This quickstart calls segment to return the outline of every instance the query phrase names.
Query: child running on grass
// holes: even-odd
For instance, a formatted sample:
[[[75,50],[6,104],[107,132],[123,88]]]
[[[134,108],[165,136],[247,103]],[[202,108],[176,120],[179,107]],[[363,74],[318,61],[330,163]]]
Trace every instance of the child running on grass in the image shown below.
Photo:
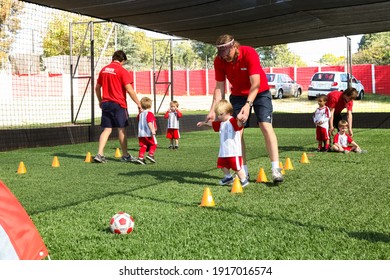
[[[315,111],[313,115],[313,121],[316,126],[316,139],[318,142],[318,146],[317,151],[320,152],[322,151],[327,152],[329,151],[330,145],[329,128],[330,110],[325,104],[327,101],[327,96],[325,95],[320,95],[317,99],[318,105],[318,107]],[[324,143],[324,148],[323,146]]]
[[[136,159],[136,163],[142,164],[142,165],[146,164],[144,157],[145,153],[148,152],[147,159],[154,163],[156,162],[154,155],[155,151],[157,148],[157,144],[156,135],[157,127],[155,115],[150,111],[152,104],[152,100],[147,97],[143,97],[140,101],[143,111],[137,115],[138,125],[138,137],[140,149],[138,158]]]
[[[226,100],[221,100],[215,105],[214,110],[218,120],[216,121],[202,122],[198,122],[196,126],[201,127],[205,125],[210,126],[214,129],[215,132],[219,132],[220,138],[220,148],[217,163],[217,167],[221,169],[225,175],[223,179],[220,180],[220,185],[228,185],[232,184],[234,180],[230,172],[230,169],[234,170],[241,182],[242,187],[248,186],[249,182],[243,167],[241,141],[241,134],[240,132],[243,128],[243,123],[232,116],[233,114],[233,108],[231,103]]]
[[[344,120],[340,120],[338,124],[339,131],[335,136],[333,142],[332,150],[338,152],[348,153],[352,151],[358,153],[364,153],[368,151],[361,150],[361,149],[358,144],[354,141],[350,135],[346,133],[348,130],[348,122]]]
[[[165,119],[168,119],[167,130],[166,138],[170,139],[170,142],[169,149],[178,149],[179,147],[179,140],[180,136],[179,129],[179,118],[183,117],[182,116],[182,113],[178,110],[179,104],[177,101],[171,101],[170,103],[170,107],[167,111],[164,116]]]

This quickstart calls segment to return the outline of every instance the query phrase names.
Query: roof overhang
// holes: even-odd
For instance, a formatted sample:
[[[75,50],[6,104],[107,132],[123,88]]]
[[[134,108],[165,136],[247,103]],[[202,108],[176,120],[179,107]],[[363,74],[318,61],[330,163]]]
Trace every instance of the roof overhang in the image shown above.
[[[118,1],[96,0],[73,0],[61,1],[37,0],[27,2],[68,11],[153,31],[213,44],[218,36],[222,34],[232,34],[242,44],[252,45],[256,47],[336,37],[390,31],[390,1],[348,0],[209,0],[132,0]]]

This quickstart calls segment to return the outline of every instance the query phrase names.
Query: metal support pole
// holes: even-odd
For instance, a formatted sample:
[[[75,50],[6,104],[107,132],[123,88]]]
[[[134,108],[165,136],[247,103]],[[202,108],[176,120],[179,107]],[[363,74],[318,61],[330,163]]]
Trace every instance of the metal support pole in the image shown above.
[[[95,79],[94,72],[95,74],[94,55],[94,26],[93,22],[89,22],[90,28],[90,49],[91,63],[90,61],[91,69],[90,77],[91,93],[91,126],[89,138],[90,138],[89,141],[94,141],[94,135],[95,119],[94,100],[95,93],[94,95]]]

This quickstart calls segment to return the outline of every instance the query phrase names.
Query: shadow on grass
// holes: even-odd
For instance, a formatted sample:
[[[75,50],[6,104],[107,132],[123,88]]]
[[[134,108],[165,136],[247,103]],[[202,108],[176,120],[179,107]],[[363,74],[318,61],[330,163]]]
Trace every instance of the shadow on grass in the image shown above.
[[[176,171],[154,170],[147,170],[141,170],[131,171],[124,173],[118,173],[118,176],[126,176],[130,177],[135,176],[152,176],[161,183],[169,181],[175,181],[181,184],[193,184],[200,185],[203,181],[208,180],[212,180],[210,179],[217,180],[221,177],[209,175],[201,172],[181,171]],[[191,178],[196,178],[199,180],[194,180]],[[140,168],[145,167],[140,165]]]
[[[362,240],[367,240],[367,241],[375,243],[378,242],[390,243],[390,235],[382,233],[376,232],[367,231],[364,231],[360,232],[348,232],[348,234],[350,237]]]

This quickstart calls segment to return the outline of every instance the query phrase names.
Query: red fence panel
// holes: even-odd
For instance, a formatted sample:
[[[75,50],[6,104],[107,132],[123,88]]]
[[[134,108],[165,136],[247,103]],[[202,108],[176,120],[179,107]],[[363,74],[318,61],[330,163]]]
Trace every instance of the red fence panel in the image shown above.
[[[376,93],[381,94],[390,95],[390,67],[389,65],[386,65],[382,66],[375,66],[375,85]]]
[[[191,70],[193,71],[189,71],[189,94],[192,95],[206,95],[206,82],[205,84],[206,79],[205,74],[206,70]]]
[[[365,64],[363,65],[356,65],[352,67],[352,74],[356,79],[360,80],[364,87],[365,92],[371,93],[373,92],[372,83],[372,72],[371,74],[372,65],[370,64]]]

